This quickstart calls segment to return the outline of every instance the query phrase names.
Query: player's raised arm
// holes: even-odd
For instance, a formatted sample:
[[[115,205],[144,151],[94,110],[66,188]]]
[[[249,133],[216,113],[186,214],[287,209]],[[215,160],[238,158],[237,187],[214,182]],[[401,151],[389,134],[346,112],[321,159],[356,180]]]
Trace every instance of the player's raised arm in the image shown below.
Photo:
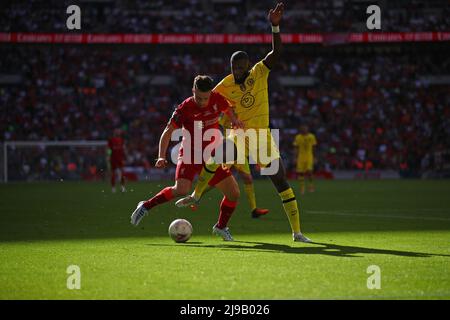
[[[167,164],[166,155],[168,147],[170,143],[172,134],[173,132],[176,128],[172,123],[169,123],[164,130],[160,138],[159,147],[158,158],[155,165],[156,168],[164,168]]]
[[[282,44],[279,25],[281,20],[284,9],[284,3],[278,3],[275,9],[270,9],[268,16],[269,21],[271,22],[272,28],[272,51],[267,54],[267,56],[263,59],[263,63],[271,70],[277,63],[280,57],[282,48]]]

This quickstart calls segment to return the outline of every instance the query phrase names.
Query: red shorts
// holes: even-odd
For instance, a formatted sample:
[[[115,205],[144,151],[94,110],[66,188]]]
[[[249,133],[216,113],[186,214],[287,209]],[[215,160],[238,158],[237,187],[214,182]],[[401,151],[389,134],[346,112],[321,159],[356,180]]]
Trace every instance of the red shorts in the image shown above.
[[[110,161],[111,166],[111,170],[115,171],[114,170],[123,168],[124,164],[124,159],[117,159],[111,158]]]
[[[175,181],[181,178],[193,181],[196,175],[200,174],[203,168],[203,164],[186,164],[181,161],[179,161],[176,168]],[[213,186],[220,182],[226,178],[232,175],[229,169],[223,169],[221,166],[217,169],[215,174],[208,184]]]

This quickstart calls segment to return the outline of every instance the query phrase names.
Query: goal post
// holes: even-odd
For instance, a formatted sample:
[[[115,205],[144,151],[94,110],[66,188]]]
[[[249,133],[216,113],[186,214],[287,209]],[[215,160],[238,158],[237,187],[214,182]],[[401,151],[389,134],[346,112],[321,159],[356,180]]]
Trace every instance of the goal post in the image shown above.
[[[106,140],[71,140],[67,141],[3,141],[3,181],[6,183],[11,180],[11,174],[14,173],[14,180],[52,180],[61,179],[65,177],[76,180],[90,175],[94,176],[100,171],[104,172],[107,168],[105,147],[108,145]],[[37,168],[44,171],[39,174],[32,171]]]

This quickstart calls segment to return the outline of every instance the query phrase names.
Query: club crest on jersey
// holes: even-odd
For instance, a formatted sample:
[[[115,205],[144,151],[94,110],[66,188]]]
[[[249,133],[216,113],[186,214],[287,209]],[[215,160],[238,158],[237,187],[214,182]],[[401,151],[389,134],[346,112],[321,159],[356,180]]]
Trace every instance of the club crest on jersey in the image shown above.
[[[242,98],[240,102],[241,105],[245,108],[251,108],[253,105],[255,101],[255,99],[253,95],[252,96],[250,92],[247,92]]]
[[[217,106],[217,104],[214,104],[212,108],[213,108],[214,112],[217,112],[218,111]]]
[[[252,87],[253,87],[253,86],[255,82],[253,78],[248,78],[246,81],[247,86]]]
[[[240,84],[240,90],[244,92],[245,90],[246,92],[246,87],[244,83]]]

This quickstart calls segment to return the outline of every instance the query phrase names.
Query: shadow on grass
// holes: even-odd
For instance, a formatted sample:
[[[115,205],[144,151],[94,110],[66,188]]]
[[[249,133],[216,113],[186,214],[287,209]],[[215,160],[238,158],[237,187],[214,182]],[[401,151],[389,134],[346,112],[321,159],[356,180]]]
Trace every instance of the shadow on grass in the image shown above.
[[[434,254],[395,250],[381,249],[352,246],[347,246],[334,244],[314,242],[310,244],[305,244],[305,246],[291,246],[282,244],[258,242],[240,241],[235,241],[233,242],[215,245],[211,244],[201,244],[201,242],[177,244],[146,244],[149,246],[177,246],[201,248],[210,248],[241,251],[250,251],[269,252],[293,254],[319,254],[337,257],[361,257],[365,254],[379,254],[409,257],[426,258],[435,256],[444,257],[450,257],[450,255],[440,254]]]

